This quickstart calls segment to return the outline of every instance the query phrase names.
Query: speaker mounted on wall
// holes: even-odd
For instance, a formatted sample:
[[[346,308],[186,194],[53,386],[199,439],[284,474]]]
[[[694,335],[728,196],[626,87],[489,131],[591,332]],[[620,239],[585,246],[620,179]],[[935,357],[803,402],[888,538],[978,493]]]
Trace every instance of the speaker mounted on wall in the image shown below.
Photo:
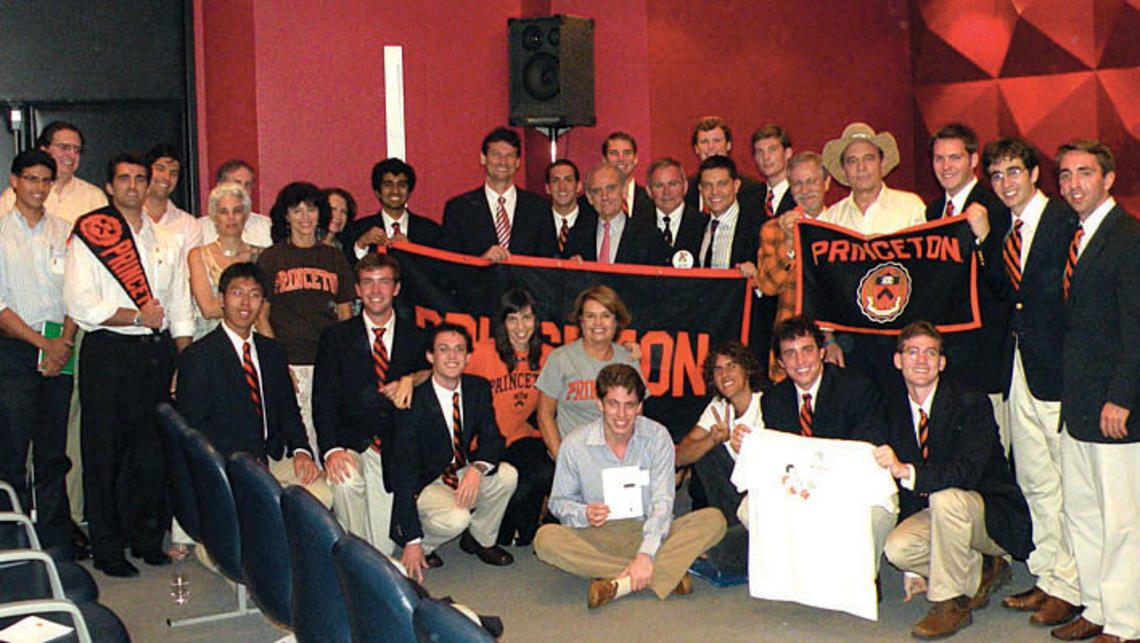
[[[531,18],[512,18],[508,20],[510,91],[510,125],[545,128],[595,125],[593,46],[594,20],[565,14]]]

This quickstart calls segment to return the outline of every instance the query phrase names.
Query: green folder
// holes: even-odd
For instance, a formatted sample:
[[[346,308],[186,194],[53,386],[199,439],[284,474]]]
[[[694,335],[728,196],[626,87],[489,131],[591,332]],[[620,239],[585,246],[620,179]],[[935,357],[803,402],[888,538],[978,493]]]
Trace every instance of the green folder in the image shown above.
[[[45,338],[53,339],[61,337],[63,332],[63,325],[59,323],[49,321],[45,321],[41,333]],[[76,358],[75,351],[72,352],[69,360],[61,370],[59,374],[66,375],[75,375],[75,362]],[[38,354],[37,363],[42,364],[44,357],[42,349]]]

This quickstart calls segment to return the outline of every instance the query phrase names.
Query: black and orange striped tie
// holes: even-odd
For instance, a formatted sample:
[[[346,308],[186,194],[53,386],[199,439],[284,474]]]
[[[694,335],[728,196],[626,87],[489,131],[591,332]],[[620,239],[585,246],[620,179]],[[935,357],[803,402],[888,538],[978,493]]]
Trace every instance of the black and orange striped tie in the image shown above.
[[[621,211],[627,216],[629,216],[630,212],[629,204],[627,200],[623,198]]]
[[[1003,256],[1006,270],[1015,291],[1019,289],[1022,278],[1021,260],[1022,242],[1021,230],[1023,222],[1020,218],[1016,218],[1011,231],[1006,240],[1003,251]]]
[[[570,229],[568,223],[567,217],[561,217],[561,226],[558,237],[558,245],[559,253],[564,252]]]
[[[918,440],[920,452],[923,462],[926,463],[929,458],[929,444],[928,439],[929,435],[929,418],[927,414],[923,409],[919,410],[920,417],[918,427]]]
[[[806,392],[803,396],[803,403],[800,409],[799,419],[801,428],[801,435],[805,437],[812,437],[813,416],[812,401],[812,395]]]
[[[259,417],[264,418],[264,409],[262,404],[259,380],[256,368],[253,362],[250,341],[243,342],[243,355],[242,364],[245,378],[250,390],[250,395],[251,401]]]
[[[453,395],[452,432],[453,460],[441,476],[444,482],[453,489],[457,489],[458,483],[457,472],[467,465],[461,444],[462,429],[460,399],[460,395],[457,390]]]
[[[1078,225],[1068,250],[1068,254],[1063,277],[1063,295],[1067,300],[1071,284],[1073,273],[1078,260],[1078,251],[1080,242],[1084,234],[1083,226]]]
[[[374,371],[377,377],[377,385],[381,392],[386,382],[386,376],[389,365],[389,357],[384,343],[382,339],[385,330],[382,326],[373,329],[375,334],[372,346],[372,352]],[[375,451],[380,452],[382,447],[380,436],[373,436],[371,447]]]
[[[770,186],[767,190],[767,194],[765,204],[765,214],[767,219],[773,218],[775,213],[774,210],[774,194]]]
[[[954,205],[952,201],[948,199],[947,203],[945,208],[943,217],[948,218],[953,217],[955,213],[955,209]]]

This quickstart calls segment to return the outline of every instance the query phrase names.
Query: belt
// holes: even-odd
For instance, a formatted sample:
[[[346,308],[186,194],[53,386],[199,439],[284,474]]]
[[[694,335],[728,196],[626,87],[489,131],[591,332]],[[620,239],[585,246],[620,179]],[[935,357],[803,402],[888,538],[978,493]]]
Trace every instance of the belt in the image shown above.
[[[160,333],[150,333],[143,335],[128,335],[106,330],[98,330],[88,334],[88,338],[98,339],[102,339],[124,343],[142,344],[153,343],[160,343],[170,340],[170,336],[169,331],[163,331]]]

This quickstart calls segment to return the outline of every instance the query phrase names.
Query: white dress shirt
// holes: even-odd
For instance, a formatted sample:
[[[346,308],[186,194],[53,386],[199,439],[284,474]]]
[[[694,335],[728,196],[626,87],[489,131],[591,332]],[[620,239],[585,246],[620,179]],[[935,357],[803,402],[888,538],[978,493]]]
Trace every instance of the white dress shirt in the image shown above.
[[[184,251],[187,255],[191,249],[202,245],[202,230],[198,219],[189,213],[177,207],[172,200],[167,199],[166,209],[156,222],[158,226],[163,228],[172,233],[182,246]]]
[[[27,220],[14,206],[0,217],[0,310],[10,309],[31,328],[39,331],[46,320],[62,324],[66,315],[63,303],[63,281],[67,241],[71,226],[67,221],[46,212],[33,227],[29,227]]]
[[[491,214],[493,225],[495,222],[498,209],[498,200],[501,195],[504,198],[504,208],[506,212],[508,221],[513,226],[516,205],[517,201],[517,189],[513,184],[502,194],[497,193],[488,185],[484,183],[484,191]]]
[[[718,217],[711,216],[706,228],[699,256],[694,259],[703,267],[701,263],[706,253],[710,241],[714,242],[710,267],[719,268],[731,268],[731,254],[735,228],[739,215],[739,201],[735,201],[725,212]],[[715,240],[711,239],[712,224],[714,220],[719,222],[717,227]],[[750,260],[755,261],[754,257]]]
[[[842,226],[865,236],[889,234],[904,228],[925,223],[925,205],[919,197],[912,193],[892,189],[883,184],[875,200],[870,204],[865,212],[861,211],[855,202],[852,193],[820,214],[819,220]]]

